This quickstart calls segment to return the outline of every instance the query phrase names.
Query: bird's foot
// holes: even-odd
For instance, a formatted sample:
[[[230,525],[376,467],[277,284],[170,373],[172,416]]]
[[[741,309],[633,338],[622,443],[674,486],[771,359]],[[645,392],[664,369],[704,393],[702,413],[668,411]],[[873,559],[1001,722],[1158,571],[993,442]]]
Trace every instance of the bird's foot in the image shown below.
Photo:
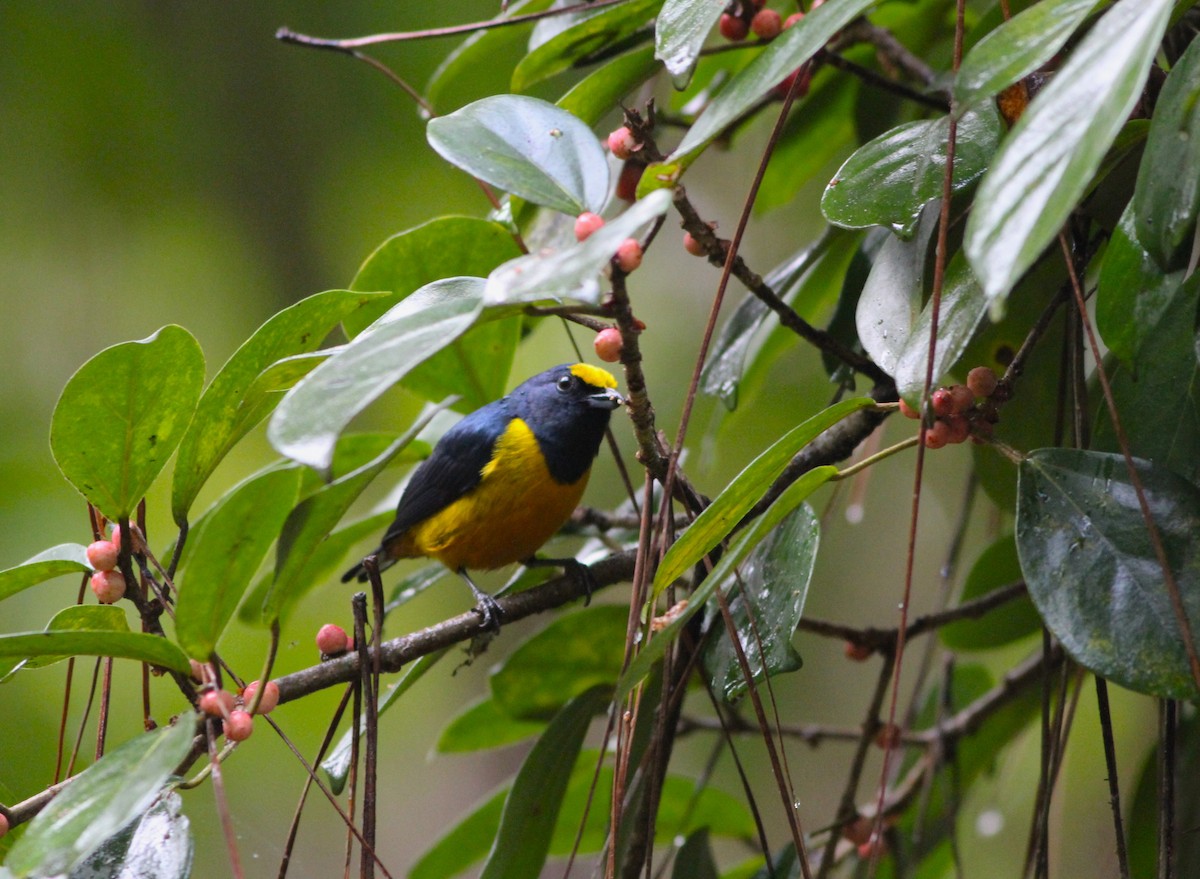
[[[480,590],[476,596],[479,604],[471,610],[481,617],[481,627],[492,632],[498,632],[501,626],[501,621],[504,615],[503,610],[496,599]]]

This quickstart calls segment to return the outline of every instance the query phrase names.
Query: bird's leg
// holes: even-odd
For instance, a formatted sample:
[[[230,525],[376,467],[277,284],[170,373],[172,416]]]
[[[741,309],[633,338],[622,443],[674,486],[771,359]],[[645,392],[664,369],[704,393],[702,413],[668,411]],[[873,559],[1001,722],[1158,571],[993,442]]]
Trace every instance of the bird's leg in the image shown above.
[[[553,558],[543,559],[535,557],[531,557],[521,561],[527,568],[542,567],[561,567],[566,575],[574,579],[579,586],[583,588],[585,594],[584,607],[589,604],[592,593],[598,586],[595,578],[588,566],[574,558]]]
[[[475,597],[477,604],[473,611],[481,616],[481,625],[486,629],[496,632],[500,630],[500,622],[503,615],[503,610],[492,596],[480,589],[472,580],[464,568],[459,568],[457,572],[469,586]]]

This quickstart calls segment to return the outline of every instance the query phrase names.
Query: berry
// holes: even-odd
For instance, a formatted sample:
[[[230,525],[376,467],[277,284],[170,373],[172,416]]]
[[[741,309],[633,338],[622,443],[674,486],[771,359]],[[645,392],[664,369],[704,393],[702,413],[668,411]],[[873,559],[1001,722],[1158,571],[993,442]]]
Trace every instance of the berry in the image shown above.
[[[111,533],[110,540],[119,550],[122,544],[122,539],[121,530],[119,525],[114,525]]]
[[[623,345],[623,341],[619,330],[613,327],[609,327],[598,332],[594,340],[594,349],[598,358],[604,362],[615,363],[619,361]]]
[[[945,422],[948,431],[947,444],[956,444],[964,442],[970,435],[971,429],[971,425],[967,418],[961,415],[951,415],[946,418]]]
[[[963,414],[974,405],[974,400],[975,396],[966,385],[956,384],[949,387],[953,414]]]
[[[640,242],[633,238],[627,238],[619,245],[614,259],[619,269],[625,273],[629,273],[637,269],[642,264],[643,252]]]
[[[797,68],[777,84],[773,89],[773,96],[778,100],[785,100],[794,82],[800,77],[800,81],[795,90],[795,99],[803,98],[808,92],[812,77],[812,69],[811,64]]]
[[[872,655],[872,650],[865,645],[860,644],[847,640],[844,645],[844,653],[847,658],[854,661],[861,662],[866,660]]]
[[[605,224],[603,218],[596,214],[591,212],[583,212],[577,218],[574,227],[574,233],[577,240],[581,242],[587,239],[592,234]]]
[[[770,40],[777,36],[782,31],[782,20],[780,15],[776,10],[764,8],[755,13],[750,24],[750,29],[759,39]]]
[[[918,411],[910,406],[902,397],[899,401],[899,410],[904,417],[912,419],[917,419],[921,416]]]
[[[223,690],[212,689],[204,692],[199,697],[198,704],[201,711],[206,714],[215,717],[226,717],[236,708],[236,702],[233,694]]]
[[[9,820],[5,814],[0,813],[0,838],[7,834],[10,828]]]
[[[224,725],[225,736],[229,741],[240,742],[249,738],[253,730],[253,718],[247,711],[236,709],[229,713]]]
[[[900,727],[894,724],[884,724],[880,726],[875,735],[874,742],[878,747],[889,750],[898,746],[901,740],[901,731]]]
[[[719,32],[725,39],[735,42],[744,40],[748,34],[749,28],[747,24],[742,18],[726,13],[721,15],[719,22]]]
[[[789,28],[800,21],[804,18],[804,12],[797,12],[790,15],[783,23],[783,29]]]
[[[611,153],[618,159],[626,160],[630,158],[634,151],[637,144],[632,132],[628,127],[623,126],[610,133],[607,139],[607,144]]]
[[[255,712],[257,714],[268,714],[279,704],[280,692],[277,683],[273,681],[268,681]],[[244,704],[248,706],[252,703],[259,685],[259,681],[254,681],[247,685],[242,694]]]
[[[935,390],[931,396],[931,403],[934,414],[938,417],[942,417],[951,414],[955,412],[953,398],[949,389],[943,387]]]
[[[118,571],[98,571],[90,578],[90,587],[101,604],[112,604],[121,599],[126,592],[126,583],[123,575]]]
[[[925,446],[930,449],[940,449],[949,443],[951,434],[949,425],[944,421],[938,420],[925,432]]]
[[[873,827],[873,821],[865,816],[859,815],[852,821],[842,826],[842,836],[857,846],[869,842]]]
[[[976,398],[989,398],[994,392],[998,383],[998,379],[994,371],[986,366],[980,366],[972,369],[968,374],[966,381],[967,386]]]
[[[100,540],[89,544],[86,550],[87,560],[96,571],[111,571],[116,569],[119,551],[119,547],[110,540]]]
[[[683,245],[685,250],[690,254],[697,256],[705,256],[706,254],[704,247],[699,241],[692,236],[690,232],[685,232],[683,239]]]
[[[881,855],[886,852],[886,844],[882,839],[876,838],[873,840],[869,840],[859,845],[857,850],[859,858],[863,860],[868,860],[872,857],[873,853],[877,853]]]
[[[636,201],[637,188],[645,168],[641,162],[626,161],[622,166],[616,186],[615,193],[617,198],[629,202]]]
[[[328,657],[342,654],[349,648],[350,640],[345,630],[335,624],[325,624],[318,632],[316,638],[316,644],[320,652]]]

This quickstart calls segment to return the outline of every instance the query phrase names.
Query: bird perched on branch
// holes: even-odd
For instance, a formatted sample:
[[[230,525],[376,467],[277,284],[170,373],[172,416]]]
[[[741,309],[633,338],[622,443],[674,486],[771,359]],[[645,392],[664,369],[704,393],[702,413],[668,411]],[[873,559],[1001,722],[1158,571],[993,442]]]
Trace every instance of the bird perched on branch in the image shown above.
[[[581,499],[613,409],[624,403],[610,372],[585,364],[563,364],[532,377],[504,397],[473,412],[448,431],[414,473],[399,502],[396,517],[374,552],[380,571],[405,558],[431,557],[459,574],[472,589],[484,628],[499,629],[501,610],[495,600],[472,582],[467,569],[495,569],[515,562],[561,565],[590,583],[588,570],[574,559],[535,559],[534,554],[567,520]],[[342,582],[368,579],[362,562],[343,574]]]

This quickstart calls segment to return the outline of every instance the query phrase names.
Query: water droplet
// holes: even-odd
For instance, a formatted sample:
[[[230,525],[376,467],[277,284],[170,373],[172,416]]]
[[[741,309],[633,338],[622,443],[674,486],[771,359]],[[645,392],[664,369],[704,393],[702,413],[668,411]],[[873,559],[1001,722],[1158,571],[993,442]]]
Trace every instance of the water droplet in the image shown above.
[[[995,836],[1003,829],[1005,822],[1003,814],[998,809],[988,809],[983,811],[977,816],[976,823],[976,831],[982,837],[986,838]]]

